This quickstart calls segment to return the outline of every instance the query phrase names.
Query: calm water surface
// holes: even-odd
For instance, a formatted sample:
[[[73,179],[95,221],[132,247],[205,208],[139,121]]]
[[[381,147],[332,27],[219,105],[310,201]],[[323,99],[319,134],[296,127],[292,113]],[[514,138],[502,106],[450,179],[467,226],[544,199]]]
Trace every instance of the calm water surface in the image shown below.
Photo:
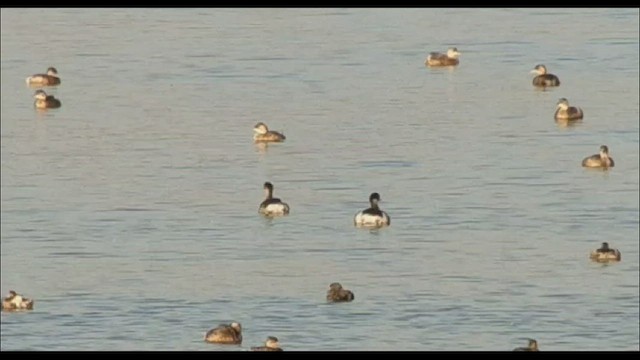
[[[100,9],[2,9],[1,18],[1,293],[14,289],[36,299],[34,312],[1,314],[1,349],[11,350],[246,350],[274,334],[285,350],[510,350],[536,337],[542,350],[639,350],[639,9]],[[38,113],[24,77],[56,65],[63,85],[45,90],[62,100],[62,108]],[[391,227],[377,231],[355,229],[352,220],[374,190],[381,194],[383,207],[394,220]],[[256,214],[265,180],[275,183],[275,194],[291,205],[291,216],[268,221]],[[204,344],[203,334],[218,323],[240,321],[245,329],[242,347]],[[553,122],[554,105],[561,96],[585,110],[585,120],[567,128]],[[451,45],[462,51],[460,66],[450,69],[429,69],[422,64],[430,51],[445,51]],[[252,144],[252,127],[259,120],[286,134],[287,142],[262,148]],[[529,72],[539,62],[561,78],[561,87],[547,91],[534,90]],[[600,145],[607,144],[617,166],[607,172],[581,168],[581,159],[597,152]],[[612,266],[590,263],[587,255],[604,240],[622,251],[623,261]],[[326,305],[324,297],[329,284],[337,280],[356,294],[353,303]]]

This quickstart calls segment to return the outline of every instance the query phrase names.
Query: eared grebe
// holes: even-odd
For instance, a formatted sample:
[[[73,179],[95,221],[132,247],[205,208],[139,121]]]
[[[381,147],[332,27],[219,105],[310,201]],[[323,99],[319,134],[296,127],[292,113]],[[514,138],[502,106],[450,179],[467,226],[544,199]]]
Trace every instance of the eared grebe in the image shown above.
[[[273,336],[269,336],[265,341],[265,345],[264,346],[254,347],[251,348],[251,351],[283,351],[280,347],[279,343],[278,338]]]
[[[600,248],[592,251],[590,255],[590,259],[594,261],[601,262],[612,262],[621,261],[621,254],[619,250],[610,248],[607,242],[603,242]]]
[[[242,341],[241,326],[238,322],[233,322],[229,324],[222,324],[215,328],[210,330],[206,333],[204,338],[206,342],[214,343],[227,344],[241,344]]]
[[[40,109],[58,108],[61,107],[61,102],[52,95],[48,95],[42,90],[37,90],[34,94],[34,98],[36,99],[34,103],[35,108]]]
[[[582,167],[599,168],[605,168],[614,167],[615,165],[614,161],[609,155],[608,147],[605,145],[600,146],[600,153],[585,158],[582,162]]]
[[[285,215],[289,214],[290,209],[288,204],[284,203],[278,198],[273,197],[274,186],[269,182],[265,182],[264,185],[265,194],[266,198],[259,206],[259,212],[264,215],[271,216]]]
[[[537,87],[544,87],[559,86],[560,82],[559,78],[555,75],[551,74],[548,74],[545,65],[540,64],[535,66],[531,73],[539,74],[533,78],[532,84]]]
[[[53,67],[49,67],[46,74],[35,74],[26,78],[26,84],[33,86],[49,86],[60,85],[61,81],[58,75],[57,69]]]
[[[374,192],[369,196],[370,207],[357,213],[354,218],[354,222],[356,226],[361,226],[370,227],[368,226],[379,227],[386,226],[390,225],[390,218],[387,213],[379,209],[378,203],[380,200],[380,195]]]
[[[17,294],[14,290],[10,290],[7,297],[3,298],[2,303],[2,310],[8,311],[25,310],[33,310],[34,300],[21,296],[23,295]]]
[[[282,142],[287,138],[283,134],[278,132],[269,130],[266,124],[260,122],[254,126],[254,135],[253,137],[255,142]]]
[[[513,351],[539,351],[537,341],[534,339],[528,339],[528,346],[526,347],[519,347],[514,349]]]
[[[569,106],[569,101],[565,98],[560,98],[557,104],[557,109],[553,117],[557,120],[577,120],[583,118],[583,110],[577,107]]]
[[[328,302],[349,302],[354,300],[354,295],[352,291],[344,289],[340,283],[335,282],[330,284],[330,288],[327,292],[326,298]]]
[[[425,62],[426,66],[454,66],[459,64],[459,57],[461,53],[457,50],[458,49],[454,47],[449,49],[446,53],[433,52],[429,54]]]

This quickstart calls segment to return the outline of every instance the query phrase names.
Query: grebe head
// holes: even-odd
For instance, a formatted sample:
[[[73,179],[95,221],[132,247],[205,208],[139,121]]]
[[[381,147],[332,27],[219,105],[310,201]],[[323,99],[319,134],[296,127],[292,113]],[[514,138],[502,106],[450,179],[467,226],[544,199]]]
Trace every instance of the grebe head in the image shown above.
[[[330,289],[334,290],[338,290],[342,289],[342,285],[340,283],[336,282],[335,282],[331,284],[330,285]]]
[[[601,249],[607,251],[605,250],[609,250],[609,244],[607,242],[603,242],[601,248]]]
[[[254,132],[258,133],[259,134],[266,134],[268,131],[268,129],[267,125],[261,122],[258,122],[254,127]]]
[[[279,342],[278,338],[273,336],[268,336],[265,342],[265,346],[269,348],[279,348]]]
[[[38,90],[36,90],[34,94],[34,98],[38,100],[46,100],[47,96],[46,92],[40,89]]]
[[[606,145],[602,145],[600,148],[600,155],[603,156],[608,156],[608,147]]]
[[[9,297],[13,298],[14,297],[18,294],[13,290],[10,290],[9,293]]]
[[[49,67],[47,70],[47,75],[56,76],[58,75],[57,69],[54,67]]]
[[[272,183],[268,182],[265,182],[264,185],[264,189],[269,191],[273,191],[273,187]]]
[[[565,98],[561,98],[558,100],[557,107],[563,110],[567,110],[569,107],[569,103],[567,99]]]
[[[447,56],[450,58],[458,58],[460,55],[461,54],[456,47],[452,47],[454,48],[449,48],[447,52]]]
[[[375,204],[377,204],[380,200],[380,195],[377,193],[375,192],[371,194],[369,200],[372,205]]]
[[[539,75],[543,75],[547,73],[547,70],[544,64],[539,64],[534,67],[534,68],[531,72],[531,73],[535,73]]]
[[[232,322],[230,325],[230,327],[236,330],[237,332],[241,332],[241,324],[236,322]]]
[[[528,339],[528,344],[530,349],[537,349],[538,347],[537,341],[534,339]]]

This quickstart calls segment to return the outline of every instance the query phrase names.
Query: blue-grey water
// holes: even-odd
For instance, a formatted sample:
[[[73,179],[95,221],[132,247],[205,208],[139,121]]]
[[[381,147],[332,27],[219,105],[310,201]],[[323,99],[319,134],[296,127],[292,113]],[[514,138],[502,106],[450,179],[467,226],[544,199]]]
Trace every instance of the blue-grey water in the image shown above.
[[[534,337],[542,350],[639,350],[639,9],[51,9],[1,9],[1,292],[13,289],[36,300],[33,312],[1,313],[1,350],[247,350],[276,335],[285,350],[510,350]],[[44,89],[62,101],[61,109],[36,112],[25,78],[50,66],[58,68],[62,86]],[[392,217],[392,226],[375,232],[354,228],[352,219],[375,190],[382,195],[381,207]],[[275,194],[291,205],[291,215],[269,221],[257,213],[265,180],[275,183]],[[230,320],[244,325],[242,346],[211,345],[202,340],[206,330]],[[552,120],[560,96],[585,110],[585,120],[568,128]],[[287,142],[258,148],[252,141],[252,126],[260,120],[285,133]],[[423,62],[430,51],[444,51],[454,45],[462,52],[458,68],[428,69]],[[605,143],[617,165],[608,171],[583,169],[579,163]],[[530,70],[540,62],[561,79],[561,87],[544,91],[534,90]],[[588,253],[605,241],[622,252],[622,262],[606,265],[589,262]],[[326,305],[325,292],[334,280],[356,293],[353,303]]]

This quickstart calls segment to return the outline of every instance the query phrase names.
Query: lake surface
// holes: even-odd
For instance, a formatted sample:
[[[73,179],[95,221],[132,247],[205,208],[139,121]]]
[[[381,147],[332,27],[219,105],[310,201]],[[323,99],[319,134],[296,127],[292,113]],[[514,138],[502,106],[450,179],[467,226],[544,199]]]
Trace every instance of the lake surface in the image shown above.
[[[273,334],[285,350],[511,350],[534,337],[542,350],[639,350],[639,10],[629,9],[1,9],[1,294],[13,289],[36,300],[33,312],[1,313],[1,350],[248,350]],[[63,101],[60,109],[36,112],[26,76],[57,67],[63,84],[44,90]],[[393,225],[375,232],[353,227],[353,214],[368,206],[368,195],[375,191],[381,193],[381,208],[390,214]],[[241,322],[245,339],[240,347],[204,343],[203,333],[222,322]],[[290,216],[269,220],[257,214],[265,180],[275,184],[275,195],[291,205]],[[584,110],[586,118],[575,126],[563,126],[553,120],[557,100],[562,97]],[[261,147],[252,144],[252,127],[259,121],[285,133],[287,142]],[[462,52],[458,68],[425,68],[426,55],[452,46]],[[609,171],[583,169],[580,161],[606,143],[617,165]],[[562,86],[545,91],[533,89],[530,71],[539,62],[561,78]],[[622,262],[606,266],[590,262],[587,255],[604,241],[622,252]],[[356,294],[353,303],[325,304],[326,289],[336,280]]]

